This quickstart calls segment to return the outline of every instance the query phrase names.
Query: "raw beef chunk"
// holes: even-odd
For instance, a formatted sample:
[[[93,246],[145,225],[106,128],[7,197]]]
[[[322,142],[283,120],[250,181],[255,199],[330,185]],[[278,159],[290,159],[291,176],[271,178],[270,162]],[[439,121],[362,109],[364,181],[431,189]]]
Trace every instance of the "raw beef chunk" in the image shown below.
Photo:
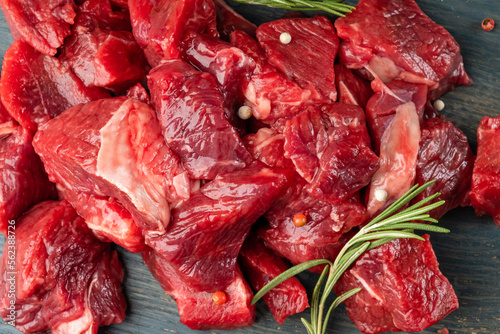
[[[0,4],[12,31],[14,40],[21,38],[35,49],[44,54],[52,56],[56,54],[57,50],[63,43],[64,38],[70,34],[70,25],[74,23],[75,13],[72,0],[0,0]]]
[[[492,118],[488,117],[484,117],[481,121],[477,131],[478,142],[477,157],[473,168],[472,183],[470,195],[471,204],[475,209],[478,215],[486,214],[493,217],[496,224],[500,226],[500,117]]]
[[[384,133],[381,140],[380,157],[380,167],[373,176],[370,185],[368,193],[367,208],[371,217],[380,212],[391,204],[409,190],[414,183],[416,175],[416,168],[417,158],[421,133],[418,117],[414,102],[409,102],[396,108],[396,114],[391,121]],[[379,190],[384,190],[387,194],[386,199],[380,201],[375,194]]]
[[[281,168],[294,169],[292,161],[284,157],[284,138],[283,134],[278,133],[274,130],[269,128],[261,128],[254,134],[248,134],[243,139],[246,147],[251,154],[254,160],[257,160],[269,167],[277,167]]]
[[[145,241],[162,257],[170,262],[180,279],[190,286],[202,290],[213,292],[225,287],[234,279],[237,257],[242,244],[251,227],[260,216],[272,206],[289,184],[289,172],[282,169],[269,169],[257,161],[242,170],[227,174],[221,175],[205,185],[188,200],[172,210],[172,220],[166,234],[156,237],[148,236]]]
[[[458,301],[451,285],[439,270],[437,261],[427,234],[424,241],[413,239],[397,239],[363,254],[357,261],[354,267],[346,271],[335,287],[335,291],[338,295],[357,287],[363,288],[360,292],[345,301],[348,314],[351,319],[363,333],[379,333],[387,331],[395,331],[416,332],[421,331],[439,321],[458,307]]]
[[[61,65],[58,59],[40,53],[20,39],[11,45],[5,55],[2,70],[2,84],[0,93],[2,101],[9,112],[23,127],[33,132],[40,126],[69,108],[78,104],[102,98],[109,97],[109,93],[101,88],[94,87],[90,88],[85,86],[75,74]]]
[[[370,132],[375,152],[379,154],[382,136],[396,114],[396,109],[401,105],[410,101],[414,103],[418,114],[419,122],[423,123],[424,111],[427,101],[427,96],[428,90],[427,85],[407,83],[401,80],[395,80],[386,85],[375,86],[380,89],[368,101],[366,107],[366,115],[368,127]]]
[[[259,42],[265,50],[268,57],[269,62],[290,78],[297,82],[303,89],[311,91],[311,100],[323,102],[334,102],[337,98],[337,93],[335,87],[335,75],[333,65],[339,44],[339,40],[335,33],[332,23],[325,17],[318,15],[313,18],[302,18],[284,19],[273,21],[260,25],[256,33]],[[280,42],[281,33],[290,33],[291,41],[286,44]]]
[[[132,85],[144,79],[149,69],[149,66],[142,50],[135,40],[131,32],[130,23],[125,13],[118,11],[114,13],[108,0],[92,0],[84,3],[80,8],[71,36],[65,41],[63,51],[59,58],[63,64],[71,68],[78,77],[83,81],[86,86],[97,86],[107,88],[117,93],[121,93]]]
[[[221,305],[216,305],[212,299],[212,295],[218,290],[205,291],[194,288],[180,279],[177,273],[170,263],[152,251],[142,253],[145,263],[167,294],[176,300],[180,317],[180,322],[192,329],[197,330],[211,330],[222,329],[226,330],[231,329],[251,326],[254,322],[255,316],[255,306],[250,306],[250,302],[253,296],[251,290],[237,266],[235,276],[228,284],[220,290],[226,294],[227,298],[227,302]]]
[[[373,94],[370,83],[354,73],[355,72],[340,64],[334,65],[336,86],[338,93],[338,100],[340,103],[356,105],[361,107],[364,109],[369,99]]]
[[[198,33],[206,33],[211,36],[215,37],[219,37],[216,25],[216,11],[212,0],[138,0],[136,1],[129,1],[129,7],[134,37],[143,49],[150,64],[153,67],[157,66],[162,58],[171,59],[179,58],[180,54],[179,45],[187,28]]]
[[[157,111],[164,136],[168,146],[179,156],[184,166],[193,179],[213,179],[216,175],[229,172],[243,168],[253,160],[245,148],[238,134],[225,117],[222,97],[218,89],[215,77],[208,73],[198,71],[181,60],[170,60],[153,69],[148,76],[148,81],[153,105]]]
[[[270,281],[285,271],[290,267],[278,256],[270,250],[255,236],[251,235],[244,243],[239,256],[239,261],[246,276],[249,280],[253,288],[257,291],[264,287]],[[302,312],[305,308],[309,307],[307,294],[305,289],[296,277],[292,277],[271,290],[267,294],[263,296],[263,299],[271,311],[275,320],[282,325],[286,317],[294,314]]]
[[[437,219],[441,218],[446,212],[460,205],[464,206],[468,205],[469,199],[468,194],[470,187],[474,160],[474,156],[465,135],[450,122],[442,117],[427,119],[422,126],[420,146],[417,158],[416,173],[416,183],[421,185],[432,180],[437,181],[417,196],[413,201],[415,203],[437,192],[442,194],[433,201],[446,200],[445,204],[437,208],[430,212],[431,216]]]
[[[305,103],[309,100],[311,93],[309,90],[304,90],[296,83],[282,73],[267,61],[267,57],[264,51],[257,41],[253,39],[248,35],[241,31],[236,31],[231,34],[231,43],[240,49],[252,58],[257,65],[249,80],[244,80],[241,88],[246,100],[244,104],[251,107],[253,116],[267,124],[279,127],[283,127],[283,122],[301,112]]]
[[[3,127],[0,124],[0,130],[2,133],[0,136],[0,232],[7,235],[9,221],[17,219],[22,213],[34,204],[47,199],[55,199],[57,196],[55,185],[49,182],[42,163],[32,147],[32,134],[20,126],[16,125],[11,121],[7,121],[12,125]],[[0,118],[4,118],[3,112],[0,111]]]
[[[357,106],[335,103],[321,106],[321,108],[312,106],[302,113],[287,122],[283,133],[285,138],[285,156],[293,161],[297,171],[310,185],[307,189],[312,195],[323,201],[334,203],[348,199],[370,182],[372,176],[378,168],[378,158],[371,149],[371,144],[366,125],[363,110]]]
[[[69,201],[80,215],[84,218],[87,224],[99,240],[106,242],[113,242],[134,253],[144,251],[147,249],[141,229],[136,224],[130,212],[123,207],[116,199],[102,196],[98,196],[85,192],[79,192],[74,189],[65,190],[60,184],[58,188],[60,197]]]
[[[46,201],[35,206],[16,222],[16,259],[12,262],[7,255],[10,249],[9,241],[5,243],[0,270],[0,314],[6,322],[9,316],[15,315],[16,328],[25,333],[31,333],[51,330],[55,334],[73,333],[77,334],[90,333],[97,333],[98,327],[121,322],[125,317],[126,302],[121,290],[121,284],[123,277],[123,270],[116,251],[112,251],[109,244],[102,243],[95,238],[83,220],[67,201]],[[13,299],[7,297],[13,280],[16,285],[15,311],[8,310]]]
[[[355,11],[335,21],[338,36],[344,40],[339,51],[341,62],[348,67],[356,69],[363,68],[367,69],[378,78],[387,83],[397,78],[414,83],[421,83],[429,86],[429,98],[433,100],[458,85],[472,85],[472,80],[465,71],[459,45],[443,27],[435,23],[422,12],[414,0],[361,0],[356,7]]]
[[[187,174],[182,168],[178,159],[165,144],[154,110],[138,100],[121,97],[100,100],[71,108],[48,123],[37,132],[34,141],[35,150],[41,157],[52,181],[61,185],[66,192],[74,191],[76,197],[81,192],[97,196],[114,198],[130,212],[137,225],[144,233],[163,234],[170,219],[170,203],[181,201],[189,197],[191,185]]]
[[[239,30],[244,32],[253,37],[255,37],[255,33],[257,26],[247,20],[235,11],[229,6],[228,6],[224,0],[214,0],[214,3],[217,15],[217,28],[222,39],[226,41],[230,41],[230,36],[233,31]]]
[[[138,83],[132,87],[127,91],[126,96],[130,98],[134,98],[140,101],[149,105],[151,104],[150,98],[148,93],[144,86]]]

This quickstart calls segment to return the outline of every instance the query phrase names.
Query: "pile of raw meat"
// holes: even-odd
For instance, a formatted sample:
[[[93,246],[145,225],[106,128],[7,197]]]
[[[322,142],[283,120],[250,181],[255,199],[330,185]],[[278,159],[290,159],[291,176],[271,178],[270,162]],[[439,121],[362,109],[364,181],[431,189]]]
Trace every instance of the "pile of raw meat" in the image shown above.
[[[1,5],[15,41],[4,55],[0,91],[0,231],[10,239],[15,231],[15,257],[5,243],[0,272],[0,313],[5,322],[14,313],[18,330],[28,333],[49,330],[55,333],[96,333],[98,327],[124,320],[126,305],[121,290],[123,269],[111,242],[133,252],[141,252],[145,263],[166,292],[177,301],[181,322],[193,329],[228,329],[252,325],[256,308],[249,305],[253,292],[293,264],[320,258],[334,259],[341,247],[362,225],[416,184],[437,180],[420,198],[439,191],[446,204],[430,213],[437,219],[456,206],[473,204],[479,213],[491,214],[500,225],[499,181],[500,119],[484,119],[480,127],[477,163],[463,133],[434,109],[431,102],[456,86],[473,84],[464,69],[459,46],[449,33],[422,13],[413,0],[361,0],[354,12],[334,22],[322,16],[308,17],[295,15],[255,27],[220,0],[0,0]],[[337,284],[337,294],[358,286],[364,289],[345,303],[350,317],[362,332],[420,331],[440,320],[459,305],[451,285],[441,273],[428,237],[425,242],[399,239],[365,253]],[[305,289],[294,277],[263,297],[278,323],[309,306]],[[306,217],[305,226],[295,226],[294,217],[299,214]],[[16,280],[15,298],[11,298],[8,289],[10,281]],[[215,293],[226,298],[212,300]]]

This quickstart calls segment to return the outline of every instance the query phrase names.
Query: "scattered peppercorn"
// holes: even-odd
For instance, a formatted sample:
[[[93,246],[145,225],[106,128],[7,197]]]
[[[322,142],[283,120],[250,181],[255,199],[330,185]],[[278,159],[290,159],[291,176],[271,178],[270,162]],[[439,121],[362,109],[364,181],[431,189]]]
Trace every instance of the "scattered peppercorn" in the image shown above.
[[[490,18],[487,18],[483,20],[481,26],[482,24],[482,29],[486,31],[490,31],[494,29],[495,24],[494,20]]]
[[[307,222],[307,218],[305,214],[299,213],[300,214],[296,214],[293,218],[293,222],[295,226],[300,227],[304,226]]]
[[[212,295],[212,299],[215,304],[219,306],[225,304],[227,300],[227,298],[226,294],[222,291],[217,291]]]

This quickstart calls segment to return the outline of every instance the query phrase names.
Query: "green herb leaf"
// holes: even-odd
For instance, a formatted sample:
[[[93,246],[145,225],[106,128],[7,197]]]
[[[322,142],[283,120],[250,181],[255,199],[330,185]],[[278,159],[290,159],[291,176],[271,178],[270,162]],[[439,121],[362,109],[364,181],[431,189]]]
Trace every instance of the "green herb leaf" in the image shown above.
[[[264,5],[270,7],[286,9],[298,11],[323,11],[339,16],[345,16],[345,13],[350,13],[356,7],[342,3],[345,0],[236,0],[234,1],[246,4]]]

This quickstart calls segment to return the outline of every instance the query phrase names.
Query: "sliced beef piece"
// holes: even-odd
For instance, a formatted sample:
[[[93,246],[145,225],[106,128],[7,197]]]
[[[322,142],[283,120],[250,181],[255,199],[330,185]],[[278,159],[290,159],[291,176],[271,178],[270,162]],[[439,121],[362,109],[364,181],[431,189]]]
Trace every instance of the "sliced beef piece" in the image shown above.
[[[413,239],[397,239],[363,254],[352,268],[346,271],[334,288],[337,295],[344,293],[356,287],[361,287],[362,291],[345,301],[349,317],[362,333],[379,333],[387,331],[395,331],[416,332],[421,331],[439,321],[458,307],[458,300],[449,281],[442,274],[439,269],[437,260],[429,240],[429,235],[424,235],[425,241]]]
[[[219,89],[222,94],[226,116],[230,123],[238,129],[240,133],[245,133],[245,122],[236,115],[236,111],[244,102],[244,97],[240,89],[242,81],[249,78],[255,67],[255,63],[252,58],[247,55],[241,50],[229,44],[218,39],[188,31],[185,35],[181,46],[183,59],[202,71],[212,74],[217,80]]]
[[[80,79],[71,71],[61,65],[58,59],[40,53],[22,40],[18,40],[11,45],[5,54],[2,69],[2,82],[0,94],[2,101],[10,114],[25,128],[33,132],[40,126],[69,108],[78,104],[102,98],[109,97],[109,93],[104,89],[95,87],[86,87]]]
[[[274,130],[270,128],[261,128],[254,134],[249,134],[244,137],[243,140],[247,149],[251,154],[254,160],[257,160],[269,167],[277,167],[281,168],[294,169],[292,161],[284,157],[284,142],[285,142],[283,134],[278,133]]]
[[[127,91],[126,96],[130,98],[134,98],[140,101],[149,105],[151,104],[150,97],[147,91],[144,87],[144,86],[139,83],[137,83],[137,84],[133,86]]]
[[[338,35],[343,41],[339,52],[341,62],[348,67],[353,69],[366,68],[379,79],[386,83],[398,78],[408,82],[425,84],[429,86],[429,98],[433,100],[458,85],[472,85],[472,80],[465,71],[459,45],[443,27],[435,23],[422,12],[414,0],[363,0],[358,3],[355,11],[335,21],[335,25]]]
[[[75,189],[66,190],[60,184],[58,187],[59,193],[59,197],[65,199],[71,203],[78,213],[82,217],[98,239],[104,242],[113,242],[132,252],[136,253],[144,251],[148,249],[145,243],[142,231],[136,224],[130,212],[120,203],[114,198],[93,195],[89,193],[76,191]]]
[[[171,264],[153,251],[142,253],[143,258],[146,265],[160,284],[167,294],[176,300],[179,312],[180,322],[194,330],[226,330],[250,326],[254,323],[255,315],[255,306],[251,306],[250,302],[253,297],[252,291],[244,279],[240,269],[236,267],[234,276],[228,284],[219,290],[214,290],[206,291],[197,289],[183,281]],[[221,305],[216,305],[212,299],[213,294],[218,291],[222,291],[226,294],[227,302]]]
[[[97,28],[90,30],[83,27],[74,27],[71,37],[66,40],[64,46],[64,50],[59,59],[64,65],[68,67],[82,80],[85,85],[90,87],[94,86],[106,88],[118,94],[124,93],[130,87],[140,81],[144,80],[149,70],[149,66],[143,51],[134,38],[131,32],[125,31],[117,31],[105,30]]]
[[[278,256],[266,247],[261,240],[252,234],[246,239],[240,252],[239,261],[245,274],[253,288],[258,291],[266,285],[270,281],[285,271],[290,267]],[[292,277],[271,290],[263,296],[263,299],[271,311],[276,321],[282,325],[285,319],[291,315],[302,312],[305,308],[309,307],[308,299],[306,290],[296,277]]]
[[[245,98],[245,105],[251,107],[253,116],[264,123],[275,127],[282,132],[285,121],[300,113],[311,96],[311,91],[303,89],[296,83],[283,74],[275,67],[268,62],[265,52],[257,41],[242,31],[236,31],[231,34],[231,43],[240,49],[253,59],[256,64],[256,67],[249,80],[244,80],[241,87]]]
[[[179,156],[184,166],[193,179],[213,179],[216,175],[231,172],[245,167],[253,160],[244,146],[237,132],[226,119],[221,95],[218,89],[215,77],[208,73],[198,71],[186,63],[180,60],[169,60],[152,70],[148,76],[148,81],[153,105],[157,111],[164,136],[168,146]]]
[[[11,286],[15,281],[15,320],[16,328],[25,333],[31,333],[51,330],[54,334],[73,333],[96,333],[98,327],[121,322],[125,317],[126,302],[121,290],[121,284],[123,277],[123,270],[116,251],[112,251],[109,244],[105,244],[96,239],[83,220],[67,201],[47,201],[37,204],[16,222],[16,260],[9,260],[8,254],[12,244],[8,242],[5,243],[0,270],[0,313],[3,319],[8,319],[12,298],[8,297]]]
[[[311,91],[311,99],[320,102],[334,102],[337,98],[337,92],[335,86],[335,75],[333,65],[339,45],[339,41],[332,23],[325,17],[318,15],[313,18],[292,18],[273,21],[260,25],[256,33],[258,39],[267,54],[269,62],[290,78],[297,82],[303,89]],[[280,36],[284,33],[291,34],[291,41],[287,44],[280,42]]]
[[[57,198],[56,186],[50,182],[40,159],[36,154],[32,145],[32,141],[33,135],[28,131],[20,126],[13,124],[13,121],[7,121],[12,125],[8,126],[4,123],[5,127],[0,126],[0,164],[0,232],[7,236],[9,221],[16,219],[30,207],[40,201]],[[1,114],[5,114],[0,111],[0,118],[4,118]]]
[[[134,36],[141,47],[145,49],[145,54],[151,66],[153,67],[157,66],[162,58],[171,59],[179,58],[180,54],[179,45],[187,28],[198,33],[206,33],[211,36],[218,38],[219,36],[216,25],[216,14],[213,1],[209,0],[138,0],[136,1],[129,1],[129,7],[133,32]]]
[[[318,259],[327,259],[331,261],[334,261],[341,250],[347,242],[354,234],[353,232],[349,232],[340,237],[340,238],[337,242],[323,246],[317,246],[307,243],[294,242],[290,240],[276,238],[280,230],[261,228],[258,232],[259,237],[265,241],[265,245],[281,256],[287,259],[295,265],[311,260]],[[316,266],[308,270],[316,273],[321,274],[325,266]]]
[[[233,9],[223,0],[214,0],[215,7],[217,15],[217,28],[219,32],[221,39],[229,42],[231,33],[237,30],[240,30],[253,37],[255,37],[257,26],[247,20]]]
[[[500,117],[492,118],[485,116],[480,123],[477,132],[478,145],[477,152],[477,157],[473,169],[472,182],[470,194],[471,203],[479,216],[485,214],[492,217],[497,225],[500,226],[500,130]]]
[[[449,121],[442,117],[435,117],[424,121],[421,133],[420,147],[417,158],[416,173],[416,183],[421,185],[432,180],[437,181],[416,197],[413,201],[413,204],[437,192],[442,193],[433,202],[445,200],[445,204],[431,211],[430,215],[437,219],[441,218],[446,212],[460,205],[465,206],[469,205],[469,198],[468,193],[470,189],[474,160],[474,155],[464,134]]]
[[[369,81],[365,80],[359,76],[353,71],[340,64],[334,65],[336,87],[338,94],[338,102],[346,104],[350,104],[359,106],[364,109],[368,101],[373,94]]]
[[[380,212],[391,204],[409,190],[414,183],[416,175],[416,168],[417,158],[421,133],[418,117],[414,102],[409,102],[396,108],[396,114],[391,121],[384,133],[381,140],[380,157],[380,167],[375,173],[372,178],[368,192],[367,205],[368,213],[373,216]],[[382,190],[387,193],[385,200],[381,200],[377,199],[376,192]]]
[[[189,197],[191,188],[190,180],[176,156],[165,144],[154,110],[138,100],[121,97],[95,101],[73,107],[48,123],[37,132],[34,141],[35,150],[41,157],[52,181],[62,185],[65,191],[75,191],[75,196],[82,192],[97,196],[114,198],[122,204],[131,214],[139,228],[146,234],[164,234],[170,219],[170,204],[184,200]]]
[[[286,188],[290,182],[288,171],[281,169],[270,169],[255,161],[248,167],[242,170],[227,174],[217,176],[213,181],[207,183],[203,186],[186,201],[172,211],[172,220],[166,234],[157,237],[147,236],[146,241],[158,254],[169,262],[183,281],[196,289],[208,291],[216,291],[226,286],[234,279],[237,257],[242,244],[251,227],[260,216],[272,206]]]
[[[378,166],[378,158],[371,149],[371,144],[367,129],[363,110],[357,106],[336,103],[309,107],[305,111],[287,122],[283,133],[285,138],[285,156],[293,161],[297,171],[310,184],[307,189],[312,195],[320,200],[332,203],[340,202],[350,198],[369,183]]]
[[[74,8],[73,1],[69,0],[1,0],[0,4],[5,15],[15,40],[19,37],[38,51],[44,54],[52,56],[56,54],[57,50],[63,43],[64,38],[71,34],[71,26],[74,22],[76,13]]]
[[[86,0],[82,5],[78,7],[78,12],[75,19],[75,23],[72,29],[74,34],[76,29],[87,28],[90,32],[97,28],[99,29],[115,31],[132,31],[129,15],[127,11],[121,10],[114,10],[111,0]]]
[[[380,147],[383,134],[396,114],[396,109],[401,105],[410,101],[414,103],[416,108],[420,124],[422,124],[424,117],[424,111],[426,107],[428,89],[426,85],[409,83],[399,80],[395,80],[388,84],[376,86],[377,91],[368,101],[366,108],[366,114],[367,122],[375,151],[378,155],[380,152]]]

